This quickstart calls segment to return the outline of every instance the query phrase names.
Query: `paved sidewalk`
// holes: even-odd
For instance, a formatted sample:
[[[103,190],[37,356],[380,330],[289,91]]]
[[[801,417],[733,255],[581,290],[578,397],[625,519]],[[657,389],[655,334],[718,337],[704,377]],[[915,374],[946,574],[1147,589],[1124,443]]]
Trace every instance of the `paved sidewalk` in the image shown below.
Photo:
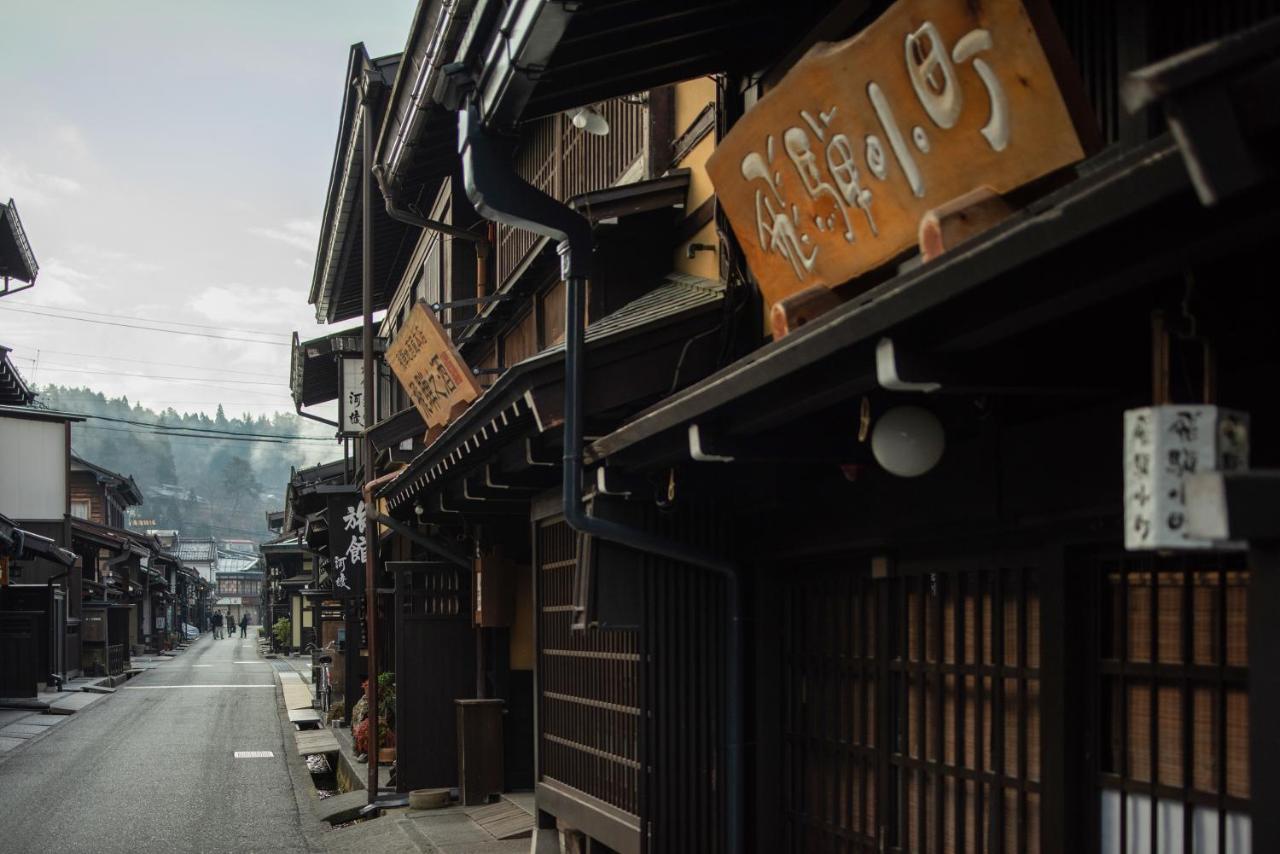
[[[481,823],[486,813],[492,814],[496,805],[478,807],[454,806],[437,810],[391,809],[378,818],[360,821],[322,832],[315,841],[322,850],[334,854],[364,854],[373,850],[383,854],[525,854],[530,851],[531,840],[527,837],[507,840],[498,839],[488,828],[500,825]],[[302,656],[281,656],[271,660],[281,687],[282,715],[299,705],[304,690],[313,697],[310,655]],[[342,762],[339,753],[343,755],[348,766],[362,776],[368,766],[353,761],[349,730],[300,730],[298,734],[324,735],[339,742],[339,751],[328,753],[335,761]],[[532,794],[515,794],[503,802],[532,814]],[[313,789],[308,787],[301,800],[310,802],[317,815],[324,811]],[[385,784],[387,771],[381,773]]]
[[[335,854],[362,854],[369,851],[377,851],[381,854],[525,854],[530,851],[531,839],[497,840],[475,821],[470,814],[481,808],[467,808],[455,806],[439,810],[393,810],[378,819],[356,823],[327,833],[322,836],[325,851]]]
[[[44,736],[72,715],[106,698],[129,678],[124,674],[113,677],[79,677],[67,681],[62,691],[42,691],[34,698],[0,700],[0,761],[8,753]],[[132,657],[130,675],[136,675],[154,669],[174,660],[185,650],[185,646],[171,653]]]

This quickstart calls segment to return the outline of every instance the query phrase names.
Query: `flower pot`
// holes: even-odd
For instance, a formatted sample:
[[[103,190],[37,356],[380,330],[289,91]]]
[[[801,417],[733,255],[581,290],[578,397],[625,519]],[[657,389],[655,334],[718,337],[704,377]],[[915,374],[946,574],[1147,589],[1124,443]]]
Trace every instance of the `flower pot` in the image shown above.
[[[378,760],[380,764],[390,764],[396,761],[396,748],[392,747],[384,747],[379,749],[378,754]]]

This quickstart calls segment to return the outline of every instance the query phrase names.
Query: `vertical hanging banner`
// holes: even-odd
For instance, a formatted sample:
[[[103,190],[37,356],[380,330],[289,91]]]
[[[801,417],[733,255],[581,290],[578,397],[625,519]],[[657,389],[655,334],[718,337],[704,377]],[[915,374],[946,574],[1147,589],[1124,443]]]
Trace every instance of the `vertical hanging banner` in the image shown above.
[[[733,128],[708,161],[707,172],[768,304],[811,286],[835,287],[891,260],[915,244],[924,213],[981,187],[1002,194],[1081,159],[1096,145],[1097,131],[1052,12],[1043,0],[985,0],[981,3],[950,0],[899,0],[868,28],[844,42],[816,44]]]
[[[345,436],[358,435],[366,429],[365,418],[363,375],[363,358],[341,357],[339,409],[340,433]]]
[[[386,359],[400,383],[429,427],[443,427],[483,393],[471,371],[453,345],[446,332],[423,301],[419,300],[413,307],[409,317],[386,352]]]
[[[366,555],[368,546],[366,528],[366,505],[357,491],[329,495],[327,501],[327,516],[331,561],[332,594],[338,598],[349,598],[363,595],[365,587]]]

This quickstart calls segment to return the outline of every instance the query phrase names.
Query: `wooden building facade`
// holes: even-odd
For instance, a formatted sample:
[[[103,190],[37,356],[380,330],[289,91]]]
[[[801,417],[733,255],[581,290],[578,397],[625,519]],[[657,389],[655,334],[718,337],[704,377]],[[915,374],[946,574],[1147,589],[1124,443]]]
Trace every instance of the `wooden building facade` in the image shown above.
[[[1195,7],[1038,0],[850,2],[424,3],[400,57],[353,56],[312,300],[327,323],[356,318],[363,257],[373,311],[387,310],[373,340],[375,407],[346,438],[343,464],[299,489],[291,526],[318,555],[317,587],[334,589],[333,533],[364,499],[374,607],[346,610],[347,634],[396,676],[401,786],[459,786],[464,800],[532,787],[538,808],[537,852],[559,850],[559,830],[597,851],[1248,852],[1280,845],[1267,804],[1277,790],[1266,713],[1277,703],[1275,639],[1256,617],[1276,593],[1258,571],[1258,542],[1134,549],[1123,465],[1125,412],[1152,405],[1217,406],[1248,414],[1251,466],[1277,465],[1269,324],[1275,299],[1248,270],[1276,232],[1273,81],[1280,43],[1273,4],[1234,2]],[[299,348],[293,388],[312,405],[344,394],[342,361],[366,350],[354,328]],[[424,332],[450,380],[442,392],[395,355]],[[456,701],[502,701],[502,738],[472,739],[481,706]],[[935,453],[919,471],[901,469],[892,452],[925,432]]]

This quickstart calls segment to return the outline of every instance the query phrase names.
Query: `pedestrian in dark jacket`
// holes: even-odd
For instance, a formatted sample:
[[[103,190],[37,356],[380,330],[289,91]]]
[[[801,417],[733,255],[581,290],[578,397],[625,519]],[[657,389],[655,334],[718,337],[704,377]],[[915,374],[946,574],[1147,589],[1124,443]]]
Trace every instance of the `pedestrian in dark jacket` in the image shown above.
[[[242,614],[239,624],[240,626],[240,638],[246,638],[247,626],[249,622],[248,613]]]
[[[211,618],[214,636],[215,640],[221,637],[223,621],[222,614],[215,611]]]

